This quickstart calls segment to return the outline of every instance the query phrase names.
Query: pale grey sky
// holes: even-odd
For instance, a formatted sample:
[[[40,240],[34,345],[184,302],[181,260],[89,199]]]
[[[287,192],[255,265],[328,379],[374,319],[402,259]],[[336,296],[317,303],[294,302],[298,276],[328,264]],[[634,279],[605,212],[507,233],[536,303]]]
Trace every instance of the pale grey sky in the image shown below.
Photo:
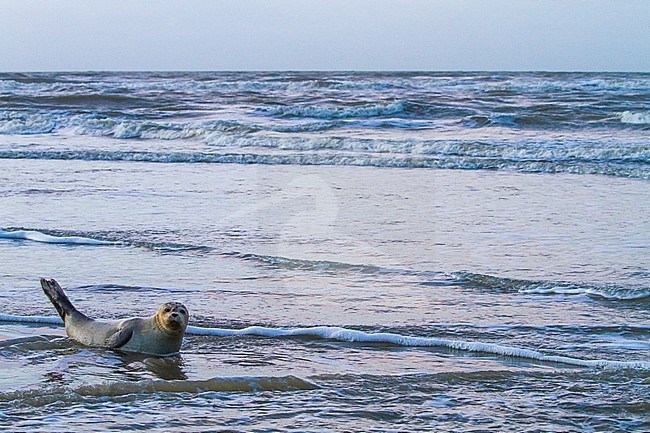
[[[0,71],[103,70],[565,70],[650,71],[650,0],[173,0],[0,0]]]

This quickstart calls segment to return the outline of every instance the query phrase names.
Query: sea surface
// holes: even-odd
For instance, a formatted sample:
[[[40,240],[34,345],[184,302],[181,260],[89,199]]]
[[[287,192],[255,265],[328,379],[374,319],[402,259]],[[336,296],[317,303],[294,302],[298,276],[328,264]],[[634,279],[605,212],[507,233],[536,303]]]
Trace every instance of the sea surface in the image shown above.
[[[0,357],[0,431],[7,432],[239,432],[648,432],[650,423],[650,74],[594,73],[4,73],[0,74]],[[67,338],[55,311],[39,287],[40,276],[55,277],[81,311],[101,320],[150,315],[166,300],[184,302],[192,316],[180,355],[162,358],[85,347]]]

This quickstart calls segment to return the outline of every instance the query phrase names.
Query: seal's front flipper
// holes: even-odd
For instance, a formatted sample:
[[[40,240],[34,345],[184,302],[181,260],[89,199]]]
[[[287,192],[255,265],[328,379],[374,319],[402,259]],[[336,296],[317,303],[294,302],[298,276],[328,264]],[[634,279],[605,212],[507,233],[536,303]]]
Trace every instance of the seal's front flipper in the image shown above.
[[[131,338],[133,334],[133,330],[131,329],[125,328],[118,331],[113,334],[106,340],[105,345],[107,348],[116,349],[121,347],[125,345]]]
[[[59,284],[53,279],[40,278],[40,282],[43,290],[52,303],[63,320],[65,321],[66,316],[69,316],[73,314],[80,314],[73,305]]]

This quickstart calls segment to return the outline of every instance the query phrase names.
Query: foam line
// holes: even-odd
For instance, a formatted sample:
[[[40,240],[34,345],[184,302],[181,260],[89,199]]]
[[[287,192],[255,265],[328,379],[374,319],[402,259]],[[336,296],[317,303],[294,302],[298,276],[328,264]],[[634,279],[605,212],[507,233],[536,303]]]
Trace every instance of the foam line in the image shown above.
[[[38,324],[50,324],[63,325],[63,321],[60,317],[56,316],[20,316],[14,315],[0,314],[0,322],[16,322]]]
[[[219,134],[224,143],[215,143],[214,147],[227,147],[233,151],[213,153],[180,151],[176,152],[81,150],[0,150],[0,159],[30,159],[100,161],[124,161],[154,163],[207,163],[230,164],[349,166],[474,170],[512,170],[530,173],[559,173],[592,174],[646,179],[650,178],[650,172],[645,165],[633,162],[641,158],[646,158],[647,148],[629,150],[626,146],[618,149],[611,145],[600,144],[596,151],[590,147],[580,152],[567,153],[559,156],[547,157],[548,149],[509,148],[502,154],[490,148],[498,146],[483,146],[473,143],[448,144],[442,143],[422,144],[427,149],[417,153],[408,149],[412,144],[402,145],[389,143],[369,151],[357,151],[369,146],[363,142],[348,145],[340,150],[340,144],[327,145],[319,142],[295,145],[291,140],[285,145],[286,137],[273,143],[267,139],[250,142],[248,138],[233,142]],[[244,152],[249,147],[258,147],[296,150],[290,153],[268,153]],[[323,153],[316,150],[332,148],[336,153]],[[400,153],[399,146],[408,148]],[[579,159],[577,164],[567,163]],[[397,150],[390,149],[397,146]]]
[[[30,241],[55,244],[66,244],[89,245],[111,245],[115,243],[113,242],[81,237],[70,236],[64,237],[54,236],[36,231],[23,230],[15,231],[8,231],[0,230],[0,238],[5,239],[32,240]]]
[[[192,326],[188,326],[186,331],[187,335],[205,335],[222,337],[258,336],[271,338],[304,336],[344,342],[375,343],[382,343],[408,347],[441,347],[458,350],[491,354],[585,367],[620,368],[628,368],[650,370],[650,362],[638,361],[588,360],[564,356],[546,355],[537,351],[489,343],[442,339],[426,337],[407,336],[393,333],[371,333],[339,327],[322,326],[302,328],[274,328],[255,326],[239,329],[211,328]],[[62,320],[58,317],[30,316],[18,316],[1,314],[0,321],[11,322],[63,324]]]
[[[489,343],[471,342],[423,337],[406,336],[392,333],[370,333],[338,327],[329,327],[323,326],[317,327],[284,329],[260,327],[255,326],[237,330],[216,328],[205,328],[189,326],[187,330],[187,334],[201,335],[230,336],[240,336],[251,335],[269,337],[283,337],[308,336],[339,341],[371,343],[385,343],[411,347],[441,347],[472,352],[477,352],[529,359],[587,367],[629,368],[650,369],[650,362],[636,361],[587,360],[562,356],[547,355],[533,350],[517,348]]]

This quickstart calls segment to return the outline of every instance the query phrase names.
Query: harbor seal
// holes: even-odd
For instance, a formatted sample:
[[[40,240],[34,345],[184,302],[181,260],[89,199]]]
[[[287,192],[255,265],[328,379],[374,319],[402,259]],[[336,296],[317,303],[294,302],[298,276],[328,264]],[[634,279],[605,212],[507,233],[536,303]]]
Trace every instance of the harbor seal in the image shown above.
[[[167,302],[153,316],[146,318],[132,318],[124,320],[108,321],[100,321],[92,319],[83,314],[76,309],[57,282],[53,279],[40,278],[40,282],[43,290],[54,306],[65,323],[66,332],[69,337],[87,346],[102,347],[159,356],[169,356],[179,353],[184,333],[188,323],[189,315],[187,308],[179,302]]]

